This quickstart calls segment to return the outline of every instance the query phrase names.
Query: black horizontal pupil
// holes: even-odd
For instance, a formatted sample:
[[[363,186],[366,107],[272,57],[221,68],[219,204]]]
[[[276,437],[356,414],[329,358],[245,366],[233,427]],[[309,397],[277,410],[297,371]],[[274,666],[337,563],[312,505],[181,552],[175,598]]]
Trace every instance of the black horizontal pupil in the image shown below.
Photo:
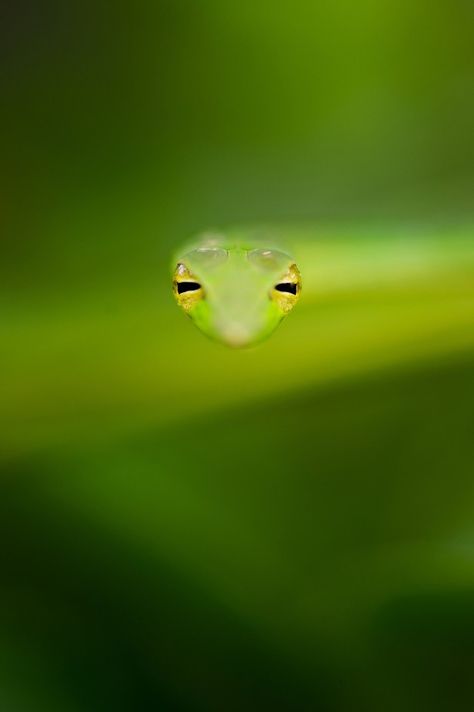
[[[275,289],[281,292],[292,293],[290,294],[296,295],[297,293],[297,283],[287,282],[283,282],[285,283],[280,283],[275,286]]]
[[[181,294],[190,291],[194,291],[199,290],[201,287],[200,283],[188,281],[184,281],[182,282],[178,282],[177,284],[177,288],[178,294]]]

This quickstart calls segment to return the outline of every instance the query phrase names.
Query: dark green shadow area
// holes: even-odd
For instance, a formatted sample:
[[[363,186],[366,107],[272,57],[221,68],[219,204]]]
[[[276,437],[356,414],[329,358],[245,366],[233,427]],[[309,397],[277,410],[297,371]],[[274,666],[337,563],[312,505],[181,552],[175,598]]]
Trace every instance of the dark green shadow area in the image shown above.
[[[374,641],[378,660],[384,662],[385,669],[378,665],[377,675],[392,687],[397,706],[392,703],[392,709],[422,710],[443,709],[472,710],[473,689],[472,666],[474,655],[474,590],[440,591],[434,590],[405,596],[390,602],[384,606],[374,621]],[[392,673],[387,681],[387,670]]]
[[[452,360],[374,376],[298,394],[201,421],[197,418],[117,444],[43,456],[5,464],[0,486],[1,583],[0,687],[24,710],[264,710],[467,710],[474,694],[471,678],[473,589],[472,560],[472,440],[473,364]]]

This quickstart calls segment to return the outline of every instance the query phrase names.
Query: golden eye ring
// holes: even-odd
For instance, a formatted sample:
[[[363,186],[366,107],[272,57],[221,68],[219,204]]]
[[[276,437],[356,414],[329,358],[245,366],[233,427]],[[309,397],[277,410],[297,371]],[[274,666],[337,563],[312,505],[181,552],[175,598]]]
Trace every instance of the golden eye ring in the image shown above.
[[[271,293],[271,297],[278,305],[284,314],[288,313],[294,306],[298,300],[302,289],[301,276],[296,264],[292,264],[286,274],[282,276],[281,280],[274,286]]]
[[[202,298],[204,294],[202,286],[199,282],[183,263],[178,263],[174,274],[173,285],[173,290],[177,303],[186,311],[190,311],[195,304]]]

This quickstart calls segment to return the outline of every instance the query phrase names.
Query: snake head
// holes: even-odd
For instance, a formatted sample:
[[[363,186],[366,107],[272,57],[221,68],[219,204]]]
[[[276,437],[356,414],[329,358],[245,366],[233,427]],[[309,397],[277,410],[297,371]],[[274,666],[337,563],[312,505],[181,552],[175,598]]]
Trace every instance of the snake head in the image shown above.
[[[208,336],[233,348],[250,346],[263,340],[273,332],[280,322],[291,310],[299,299],[301,291],[301,275],[293,259],[286,253],[276,249],[261,247],[251,249],[234,245],[220,246],[209,244],[193,249],[179,257],[174,269],[173,280],[173,291],[177,302],[200,330]]]

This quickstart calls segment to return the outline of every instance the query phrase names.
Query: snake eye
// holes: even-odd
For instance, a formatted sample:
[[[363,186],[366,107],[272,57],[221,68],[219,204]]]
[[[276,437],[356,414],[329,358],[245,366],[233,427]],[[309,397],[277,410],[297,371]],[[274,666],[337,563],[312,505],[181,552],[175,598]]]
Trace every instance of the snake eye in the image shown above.
[[[287,314],[295,305],[299,298],[301,290],[301,277],[296,264],[292,264],[286,273],[281,277],[281,281],[274,286],[270,295],[274,302],[277,304],[283,315]]]
[[[187,266],[182,263],[178,263],[175,270],[173,282],[173,289],[175,297],[179,305],[187,312],[191,311],[196,304],[203,298],[204,292],[201,285],[196,279],[194,274],[189,270]]]
[[[295,282],[283,282],[276,285],[275,284],[275,289],[280,292],[288,293],[292,294],[296,296],[298,289],[298,284]]]
[[[191,281],[185,281],[181,282],[177,282],[177,286],[176,284],[178,294],[182,294],[187,292],[194,291],[201,289],[201,285],[197,282]]]

